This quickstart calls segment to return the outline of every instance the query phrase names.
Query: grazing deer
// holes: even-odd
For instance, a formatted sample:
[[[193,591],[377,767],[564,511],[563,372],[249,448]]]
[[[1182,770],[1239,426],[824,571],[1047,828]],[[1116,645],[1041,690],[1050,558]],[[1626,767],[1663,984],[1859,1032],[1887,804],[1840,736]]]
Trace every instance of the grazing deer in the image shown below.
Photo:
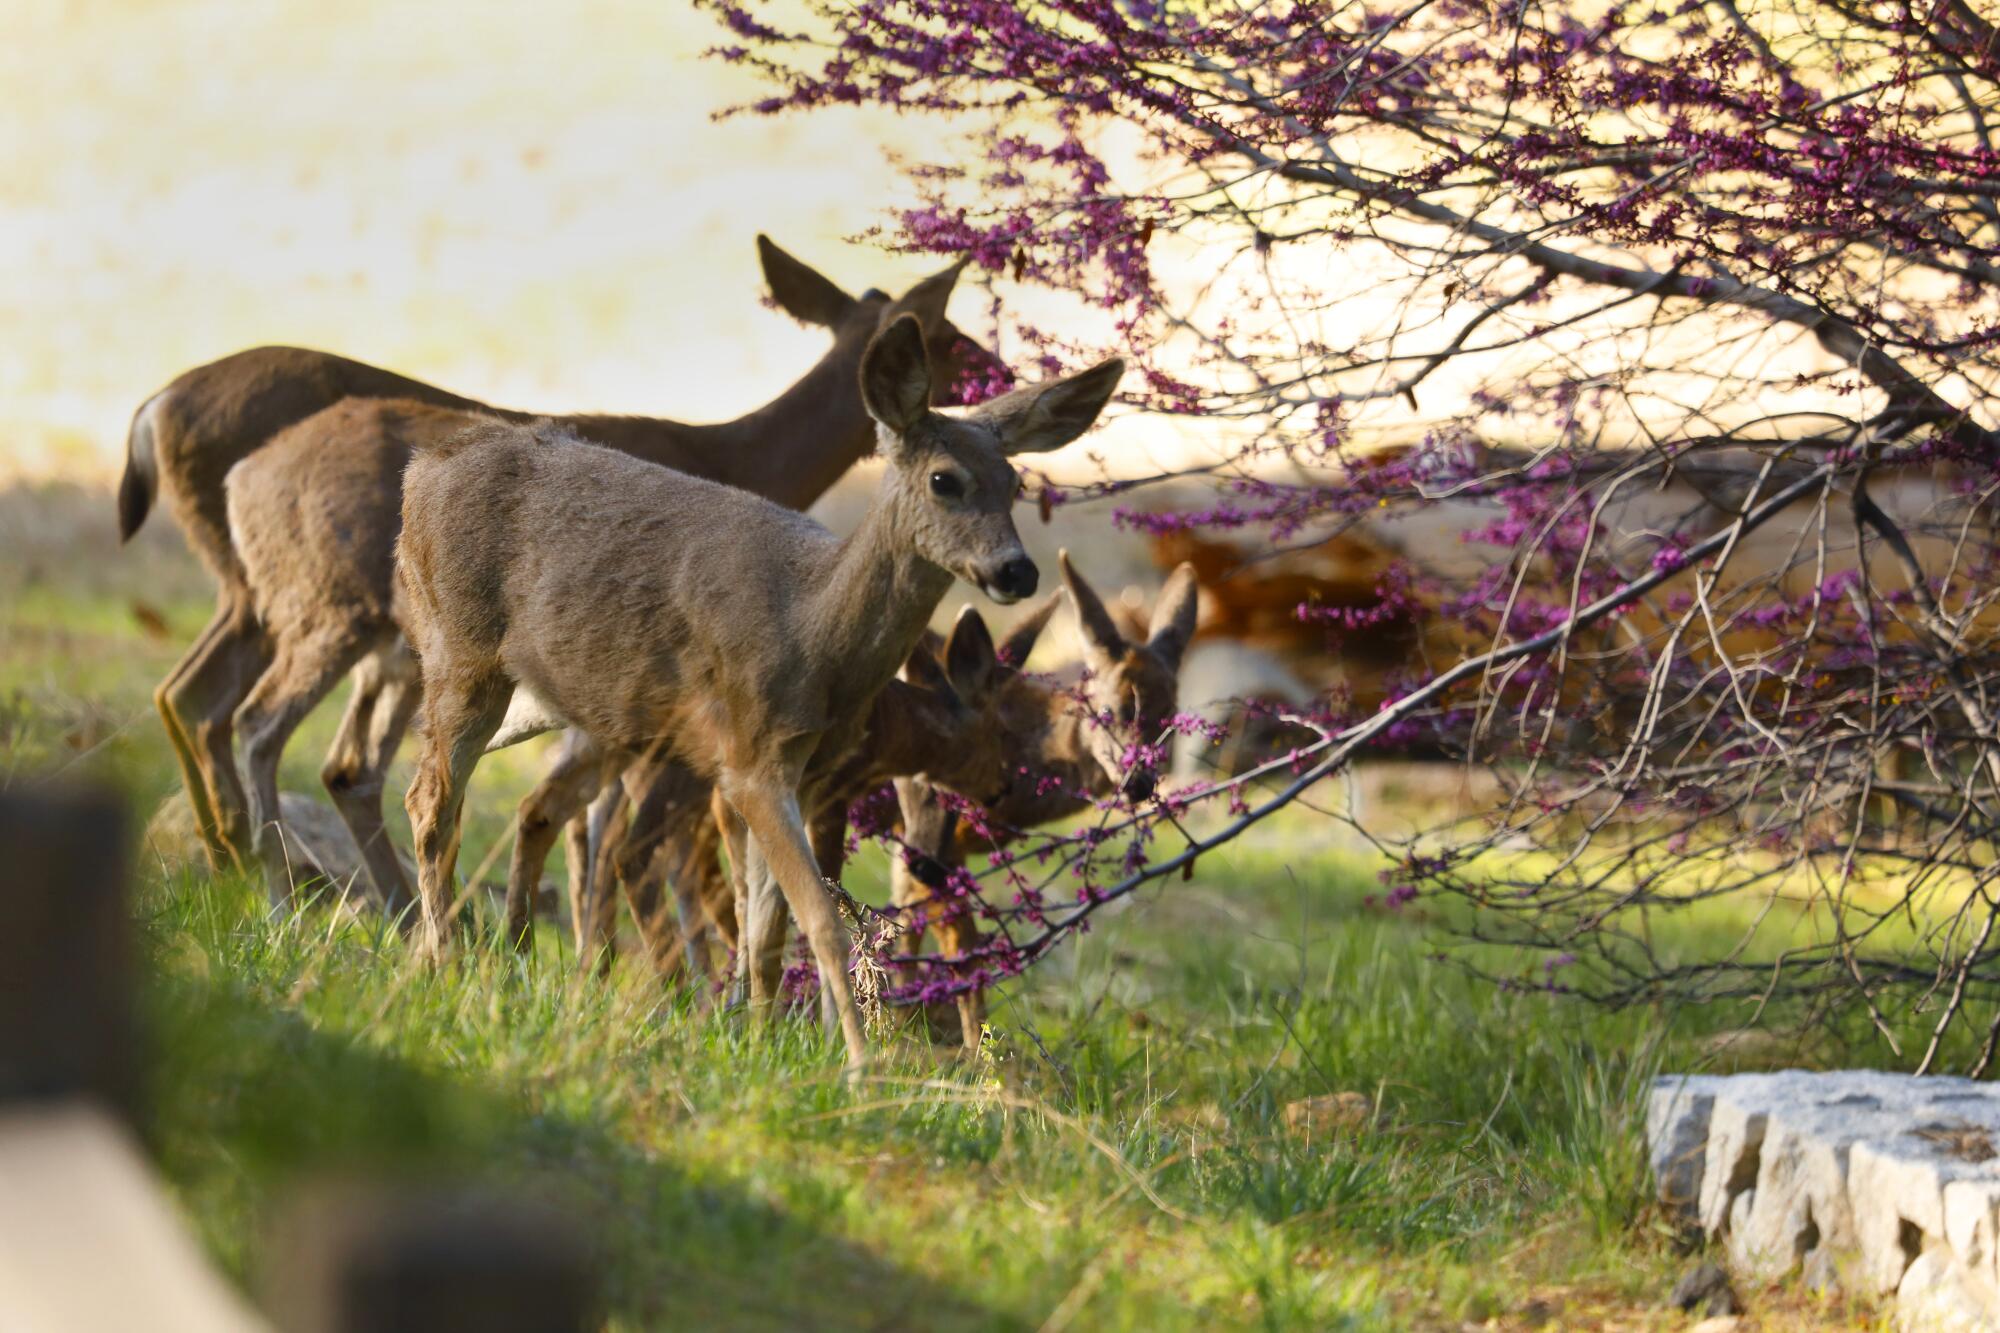
[[[388,766],[416,706],[418,681],[396,624],[392,590],[393,547],[401,521],[401,477],[412,452],[442,442],[483,418],[474,412],[404,399],[348,398],[295,423],[231,471],[226,486],[231,542],[260,633],[233,658],[243,671],[208,695],[213,714],[231,716],[243,737],[250,842],[277,898],[290,892],[290,869],[277,818],[277,768],[284,746],[303,719],[351,668],[356,686],[321,776],[363,855],[378,897],[394,909],[408,904],[409,886],[382,824],[381,793]],[[997,363],[945,320],[944,307],[959,270],[955,267],[920,283],[900,300],[872,291],[855,300],[760,236],[764,270],[782,307],[832,328],[835,345],[812,371],[772,403],[735,421],[703,426],[646,418],[580,416],[561,419],[587,437],[634,456],[742,487],[788,505],[807,505],[873,445],[874,431],[855,389],[862,350],[883,323],[907,312],[919,320],[948,390],[967,374],[988,374]],[[227,751],[203,757],[205,777],[227,813],[243,798]]]
[[[966,606],[947,640],[928,634],[870,705],[866,723],[849,752],[834,759],[816,755],[804,785],[816,793],[818,808],[806,822],[815,860],[824,876],[837,880],[844,862],[847,808],[853,800],[899,776],[923,774],[955,790],[994,791],[1019,764],[1020,708],[1004,687],[990,633],[976,609]],[[685,967],[706,978],[706,942],[711,929],[728,949],[739,947],[738,918],[730,880],[719,867],[712,788],[683,764],[669,762],[652,771],[637,763],[627,770],[620,795],[631,798],[632,822],[591,840],[602,849],[599,868],[588,882],[601,887],[594,899],[572,897],[572,914],[581,960],[609,959],[613,888],[622,888],[656,970],[666,975]],[[544,783],[545,801],[519,821],[507,901],[509,938],[526,941],[533,895],[556,828],[580,811],[615,767],[593,748],[567,743]],[[1025,657],[1056,605],[1053,597],[1009,632],[1007,652]],[[774,992],[781,965],[782,932],[771,945],[759,995]],[[678,929],[661,916],[663,880],[674,887]]]
[[[1162,589],[1143,642],[1127,641],[1102,601],[1061,552],[1058,559],[1064,589],[1075,610],[1085,672],[1071,692],[1024,677],[1007,687],[1014,699],[1010,731],[1025,760],[1011,769],[1012,781],[994,795],[926,777],[902,778],[896,784],[910,857],[891,860],[892,901],[903,913],[930,919],[945,955],[967,956],[981,944],[971,913],[937,898],[949,868],[963,864],[967,849],[959,844],[957,815],[937,796],[937,787],[956,791],[984,807],[999,827],[1019,830],[1070,815],[1114,791],[1139,801],[1151,796],[1157,782],[1148,750],[1161,740],[1176,706],[1178,668],[1195,630],[1199,591],[1192,565],[1180,564]],[[984,1009],[977,991],[958,996],[962,1035],[968,1048],[978,1045]],[[922,879],[911,870],[911,858],[931,869]]]
[[[963,609],[950,637],[936,656],[922,650],[912,656],[905,672],[912,682],[941,678],[949,695],[968,702],[970,716],[949,727],[907,701],[918,687],[886,690],[878,696],[863,740],[814,785],[819,804],[809,826],[816,860],[835,879],[846,855],[847,811],[854,800],[891,781],[918,779],[959,792],[978,793],[977,799],[1000,800],[1023,772],[1038,770],[1049,759],[1042,750],[1048,739],[1049,689],[1009,666],[1026,659],[1058,602],[1052,597],[1013,628],[998,648],[982,617],[970,606]],[[782,972],[786,922],[777,885],[753,857],[736,883],[739,929],[739,975],[755,1003],[774,998]]]
[[[399,399],[457,411],[478,411],[521,422],[535,416],[485,404],[361,362],[299,348],[262,346],[185,372],[146,401],[134,415],[118,499],[120,538],[129,540],[161,498],[218,584],[217,607],[208,625],[154,693],[209,857],[215,868],[248,863],[251,845],[247,806],[233,758],[233,716],[274,652],[257,615],[256,597],[231,533],[225,482],[232,469],[289,428],[346,399]],[[749,487],[793,505],[808,504],[872,444],[872,430],[850,391],[860,353],[875,329],[903,310],[923,318],[938,363],[968,378],[995,375],[999,364],[947,322],[942,312],[959,270],[955,268],[925,281],[897,301],[873,290],[856,299],[760,235],[760,258],[776,304],[797,318],[834,331],[835,349],[789,393],[744,418],[710,427],[626,417],[572,417],[579,430],[602,442]],[[353,754],[366,754],[367,746],[350,735],[344,742]],[[392,659],[379,664],[393,679],[398,664]],[[400,704],[377,705],[384,719]]]
[[[1058,448],[1084,433],[1110,398],[1123,367],[1115,359],[1066,379],[1014,391],[956,418],[932,410],[933,378],[920,323],[904,316],[877,335],[862,358],[860,388],[887,463],[877,499],[853,535],[839,540],[810,519],[755,496],[588,445],[558,427],[479,426],[409,464],[397,569],[411,641],[422,664],[425,724],[420,767],[407,797],[418,857],[423,946],[433,957],[445,951],[459,816],[466,780],[520,684],[609,753],[672,756],[714,783],[729,810],[732,854],[754,838],[813,951],[855,1066],[865,1051],[833,903],[821,881],[800,811],[815,804],[801,786],[817,754],[841,755],[865,721],[870,702],[907,658],[954,574],[1004,603],[1033,594],[1038,578],[1011,519],[1019,481],[1006,456]]]

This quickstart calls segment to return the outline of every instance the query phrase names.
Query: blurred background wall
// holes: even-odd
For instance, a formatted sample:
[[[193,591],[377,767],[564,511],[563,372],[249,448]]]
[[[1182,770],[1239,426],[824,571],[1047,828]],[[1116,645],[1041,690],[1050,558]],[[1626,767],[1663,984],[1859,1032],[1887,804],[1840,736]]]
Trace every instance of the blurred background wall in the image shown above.
[[[715,122],[712,112],[759,93],[749,77],[699,54],[727,34],[682,0],[185,0],[7,0],[0,54],[0,481],[55,477],[102,482],[115,477],[130,411],[178,370],[258,342],[298,342],[373,360],[487,399],[528,407],[649,412],[698,419],[734,415],[779,390],[823,350],[825,336],[764,308],[752,237],[760,229],[849,288],[899,287],[939,265],[851,242],[908,193],[883,155],[922,126],[860,113]],[[983,296],[967,290],[952,308],[963,326],[979,330]]]

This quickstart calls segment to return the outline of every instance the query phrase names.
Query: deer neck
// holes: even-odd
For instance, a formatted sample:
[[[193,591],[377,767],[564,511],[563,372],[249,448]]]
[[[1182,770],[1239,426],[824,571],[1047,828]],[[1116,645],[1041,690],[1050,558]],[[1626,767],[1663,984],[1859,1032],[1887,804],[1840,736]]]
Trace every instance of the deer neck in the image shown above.
[[[756,493],[790,508],[805,509],[875,445],[874,427],[861,404],[857,384],[865,337],[842,335],[814,367],[773,401],[730,421],[702,424],[643,417],[567,417],[587,438],[629,454]]]
[[[894,778],[906,777],[930,771],[955,748],[951,743],[954,719],[952,709],[931,690],[892,678],[876,697],[870,713],[866,744],[866,785],[873,786]]]
[[[836,545],[831,559],[815,573],[802,600],[800,634],[811,646],[814,660],[836,664],[839,679],[835,692],[843,709],[871,700],[913,650],[954,576],[916,553],[900,535],[888,491],[893,479],[885,476],[883,492],[854,533]]]
[[[1041,762],[1044,767],[1079,780],[1094,768],[1094,761],[1084,734],[1087,723],[1078,705],[1066,696],[1057,695],[1050,700],[1054,713]]]

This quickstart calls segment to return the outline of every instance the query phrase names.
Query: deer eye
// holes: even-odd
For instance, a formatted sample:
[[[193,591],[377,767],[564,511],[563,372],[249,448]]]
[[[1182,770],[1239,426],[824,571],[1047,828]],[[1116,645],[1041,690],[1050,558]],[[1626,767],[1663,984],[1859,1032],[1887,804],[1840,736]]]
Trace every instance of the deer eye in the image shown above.
[[[964,487],[960,478],[950,472],[938,471],[930,474],[929,481],[930,490],[935,495],[944,499],[958,499],[964,496]]]
[[[1135,721],[1137,713],[1137,703],[1136,694],[1126,693],[1119,704],[1117,716],[1120,723],[1125,724],[1130,724]]]

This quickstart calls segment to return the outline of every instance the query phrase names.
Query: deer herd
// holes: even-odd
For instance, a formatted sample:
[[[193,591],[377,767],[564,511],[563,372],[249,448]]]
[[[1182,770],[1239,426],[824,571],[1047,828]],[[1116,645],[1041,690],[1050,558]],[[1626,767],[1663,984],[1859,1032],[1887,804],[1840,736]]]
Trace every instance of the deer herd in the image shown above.
[[[1059,449],[1089,429],[1118,386],[1118,360],[946,414],[961,385],[1005,375],[997,360],[945,317],[959,265],[892,297],[874,289],[855,297],[759,236],[763,272],[779,308],[832,334],[832,347],[793,387],[742,418],[712,425],[620,416],[540,417],[483,404],[368,365],[312,350],[259,347],[186,372],[135,413],[118,507],[125,539],[161,499],[219,585],[216,614],[155,694],[211,864],[261,869],[276,905],[292,904],[299,877],[278,805],[278,762],[294,730],[344,676],[353,688],[321,775],[381,906],[409,926],[421,957],[442,959],[458,933],[455,868],[465,788],[482,753],[560,728],[548,773],[521,804],[508,880],[506,935],[525,949],[544,860],[568,829],[571,927],[586,967],[608,964],[621,892],[655,968],[709,980],[732,957],[737,990],[762,1007],[778,995],[788,923],[804,935],[853,1068],[865,1044],[835,897],[853,800],[894,781],[907,851],[892,861],[892,899],[912,933],[935,929],[944,955],[971,958],[982,942],[970,910],[943,888],[969,852],[955,812],[967,801],[991,812],[982,827],[1021,829],[1071,814],[1115,792],[1142,801],[1154,791],[1148,756],[1175,708],[1177,668],[1194,630],[1196,582],[1185,565],[1167,581],[1142,642],[1130,638],[1063,554],[1060,578],[1076,618],[1082,669],[1067,683],[1019,670],[1061,596],[1046,598],[999,644],[971,606],[942,639],[926,628],[955,577],[1002,605],[1035,596],[1041,580],[1011,516],[1021,484],[1009,457]],[[839,539],[801,511],[869,454],[885,464],[874,502],[854,533]],[[406,802],[415,844],[416,891],[384,826],[382,791],[400,740],[420,714],[420,759]],[[976,1045],[981,1017],[976,991],[958,998],[963,1038]]]

